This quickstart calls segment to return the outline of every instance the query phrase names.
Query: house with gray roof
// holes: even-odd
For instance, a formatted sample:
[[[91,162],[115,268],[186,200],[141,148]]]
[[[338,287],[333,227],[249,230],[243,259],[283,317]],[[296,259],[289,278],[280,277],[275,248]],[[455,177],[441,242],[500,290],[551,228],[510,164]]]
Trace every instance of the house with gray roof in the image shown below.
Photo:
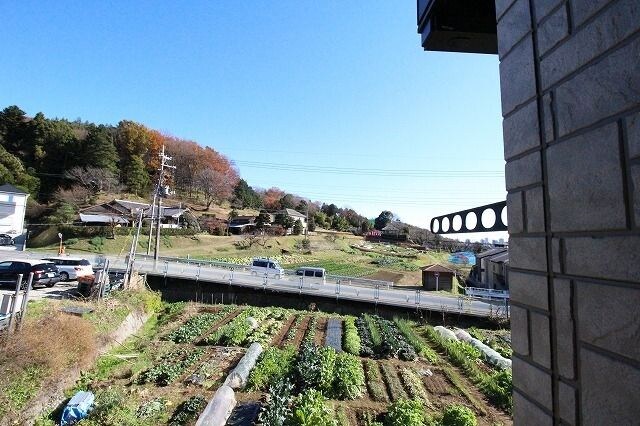
[[[116,199],[109,202],[89,207],[80,211],[80,221],[82,224],[95,226],[116,224],[120,226],[133,226],[142,212],[143,221],[150,221],[152,216],[156,216],[159,213],[150,204],[126,200],[120,200]],[[161,206],[160,212],[162,227],[181,227],[185,222],[180,220],[184,214],[189,209],[179,206]]]

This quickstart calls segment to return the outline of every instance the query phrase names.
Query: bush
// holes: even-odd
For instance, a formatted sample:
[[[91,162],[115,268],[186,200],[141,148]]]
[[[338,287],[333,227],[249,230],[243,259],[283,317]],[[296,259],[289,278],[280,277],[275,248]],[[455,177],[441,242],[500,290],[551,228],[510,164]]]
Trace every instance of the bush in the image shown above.
[[[385,419],[385,425],[390,426],[424,426],[428,425],[428,419],[424,412],[424,407],[420,401],[405,399],[400,399],[391,405]]]
[[[447,406],[444,412],[443,417],[441,421],[441,426],[476,426],[477,424],[476,416],[472,410],[464,406],[456,404],[452,404]]]
[[[89,244],[93,246],[94,250],[98,251],[102,250],[104,246],[105,238],[101,236],[96,236],[92,238],[91,238],[89,242]]]
[[[79,242],[78,238],[70,238],[63,242],[63,243],[68,246],[71,246],[77,244]]]

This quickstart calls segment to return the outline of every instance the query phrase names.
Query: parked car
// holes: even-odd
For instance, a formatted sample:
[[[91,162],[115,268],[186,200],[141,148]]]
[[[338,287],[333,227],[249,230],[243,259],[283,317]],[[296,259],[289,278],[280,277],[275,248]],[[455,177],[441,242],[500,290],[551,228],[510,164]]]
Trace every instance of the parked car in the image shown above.
[[[300,267],[296,269],[296,275],[301,276],[309,277],[324,278],[326,275],[326,271],[324,268],[314,267]]]
[[[14,245],[14,242],[13,237],[7,234],[0,234],[0,246],[7,246]]]
[[[49,261],[55,264],[60,274],[60,280],[63,281],[76,280],[80,277],[89,276],[93,275],[93,270],[91,264],[88,260],[80,258],[74,258],[63,256],[59,257],[54,257],[43,259],[44,260]]]
[[[276,261],[265,258],[253,258],[251,266],[251,275],[271,275],[278,279],[284,276],[284,270]]]
[[[19,274],[23,274],[23,285],[25,285],[31,272],[34,273],[32,288],[41,285],[48,287],[53,287],[56,283],[60,281],[60,275],[56,267],[52,262],[40,260],[22,259],[18,260],[8,260],[0,262],[0,284],[9,284],[15,286]]]
[[[324,268],[310,267],[300,267],[296,269],[296,275],[304,277],[304,282],[307,282],[311,284],[325,284],[326,280],[326,271]]]

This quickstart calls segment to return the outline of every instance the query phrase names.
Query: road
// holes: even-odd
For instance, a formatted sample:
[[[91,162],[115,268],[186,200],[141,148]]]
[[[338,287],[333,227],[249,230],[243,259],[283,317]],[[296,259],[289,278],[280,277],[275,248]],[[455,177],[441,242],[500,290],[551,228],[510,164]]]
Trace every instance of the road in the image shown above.
[[[227,269],[205,264],[198,265],[192,261],[169,261],[161,260],[157,262],[143,257],[138,257],[134,263],[134,269],[139,272],[153,275],[220,283],[257,289],[265,288],[274,291],[296,293],[348,300],[415,309],[438,311],[484,317],[505,315],[505,302],[479,300],[466,297],[447,296],[416,290],[411,290],[377,284],[373,281],[367,285],[357,280],[351,282],[346,279],[327,281],[325,285],[305,282],[298,276],[286,275],[279,279],[272,277],[256,276],[251,274],[248,268]],[[15,252],[9,255],[1,252],[0,259],[23,257],[38,258],[41,254],[31,252],[21,253]],[[107,256],[111,264],[111,268],[125,268],[125,257]],[[96,261],[91,255],[87,260]]]

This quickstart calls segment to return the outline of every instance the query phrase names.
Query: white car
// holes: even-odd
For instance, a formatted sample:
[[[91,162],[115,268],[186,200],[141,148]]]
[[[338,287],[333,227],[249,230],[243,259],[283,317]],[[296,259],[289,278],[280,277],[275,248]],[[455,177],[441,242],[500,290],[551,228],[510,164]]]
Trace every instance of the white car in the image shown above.
[[[284,276],[284,270],[276,261],[265,258],[253,258],[251,266],[251,275],[261,275],[274,276],[277,280]]]
[[[90,262],[86,259],[61,256],[59,257],[55,257],[43,259],[54,263],[59,271],[61,281],[77,280],[78,277],[81,277],[93,275],[93,269]]]

